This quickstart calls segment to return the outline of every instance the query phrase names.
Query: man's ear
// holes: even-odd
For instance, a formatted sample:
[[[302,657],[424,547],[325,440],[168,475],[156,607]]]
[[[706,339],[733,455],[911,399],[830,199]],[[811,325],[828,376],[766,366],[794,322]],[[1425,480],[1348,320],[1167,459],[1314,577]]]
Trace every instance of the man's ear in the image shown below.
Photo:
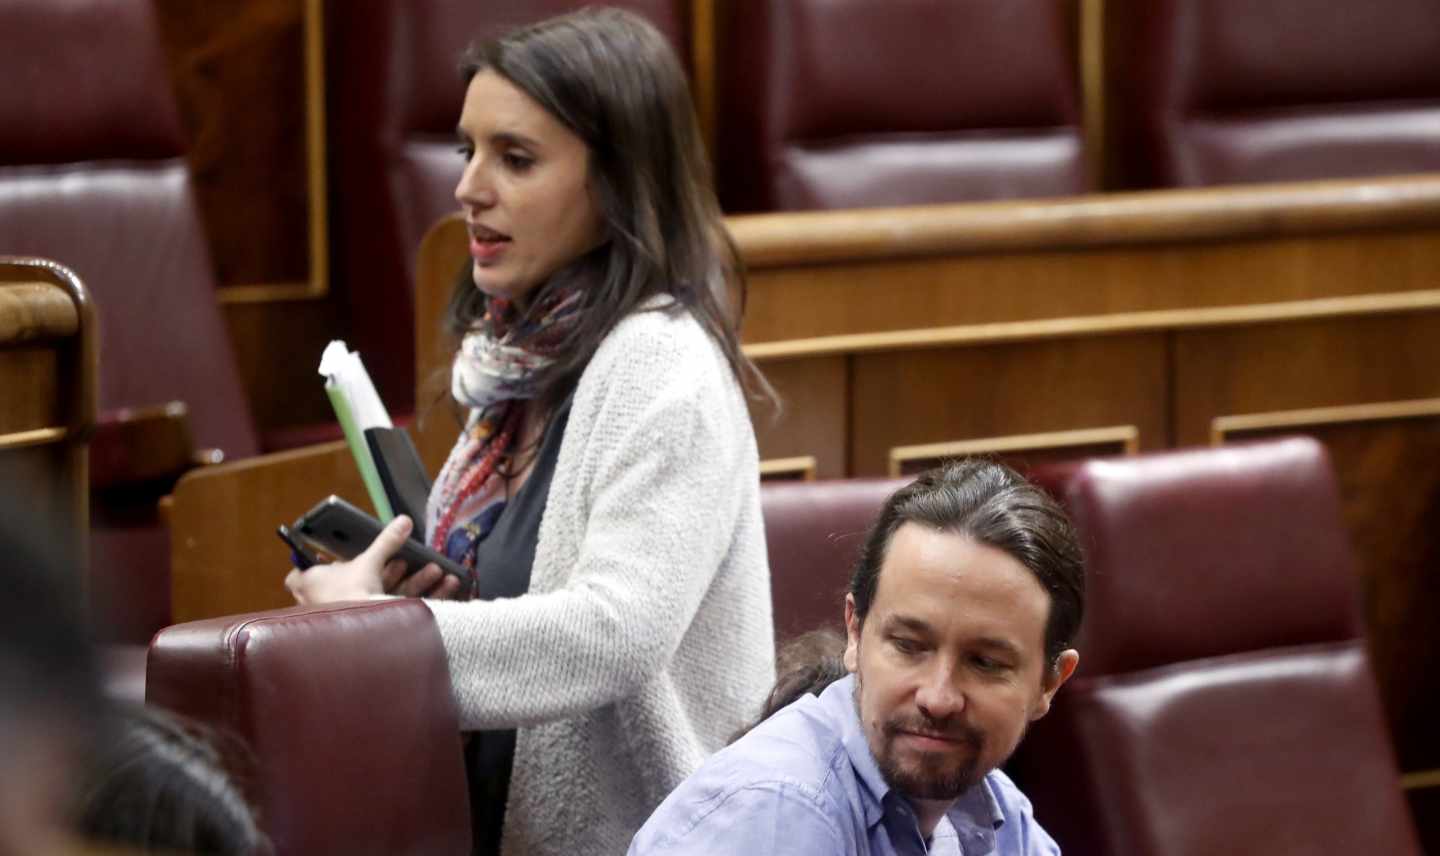
[[[845,601],[846,648],[844,654],[844,664],[851,673],[858,672],[858,651],[860,639],[861,626],[855,607],[853,595],[847,593]]]
[[[1053,697],[1060,687],[1072,676],[1079,662],[1078,652],[1074,649],[1068,649],[1060,653],[1054,664],[1046,667],[1042,683],[1042,693],[1031,713],[1031,721],[1036,720],[1048,713]]]

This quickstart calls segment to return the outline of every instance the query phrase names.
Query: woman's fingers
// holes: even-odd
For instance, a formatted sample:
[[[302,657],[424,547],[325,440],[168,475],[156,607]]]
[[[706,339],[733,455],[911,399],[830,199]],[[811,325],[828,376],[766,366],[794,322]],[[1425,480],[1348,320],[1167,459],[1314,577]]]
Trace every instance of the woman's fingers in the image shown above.
[[[432,593],[431,597],[443,599],[454,599],[458,597],[461,585],[460,579],[452,575],[446,574],[441,581],[436,591]]]
[[[297,604],[304,605],[306,601],[303,599],[301,581],[302,583],[302,572],[293,566],[285,578],[284,583],[286,587],[295,599]]]
[[[378,566],[398,553],[413,529],[412,521],[405,515],[398,515],[385,526],[361,555],[375,561]]]
[[[437,585],[442,583],[443,573],[437,565],[430,563],[400,582],[394,593],[409,597],[422,597],[433,596],[432,591]]]
[[[396,559],[386,563],[382,572],[381,578],[383,589],[388,593],[397,593],[396,589],[405,576],[406,565],[403,561]]]

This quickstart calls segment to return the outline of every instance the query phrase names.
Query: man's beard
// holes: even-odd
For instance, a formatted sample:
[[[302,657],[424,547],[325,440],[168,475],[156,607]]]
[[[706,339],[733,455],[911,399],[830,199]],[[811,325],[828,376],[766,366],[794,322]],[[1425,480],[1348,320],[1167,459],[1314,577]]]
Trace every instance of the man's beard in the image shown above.
[[[989,771],[978,768],[986,737],[979,729],[952,718],[938,720],[918,711],[912,716],[897,715],[883,724],[883,741],[878,752],[871,748],[883,778],[895,790],[907,798],[930,800],[953,800],[980,782]],[[917,732],[962,742],[968,751],[958,759],[948,754],[922,753],[918,765],[902,766],[895,743],[901,732]],[[863,712],[860,703],[864,685],[857,671],[854,700],[864,728]]]
[[[984,734],[973,727],[954,720],[935,720],[920,713],[913,717],[896,716],[883,725],[884,742],[876,759],[883,777],[890,786],[906,797],[929,800],[953,800],[981,781],[988,771],[979,769],[980,756],[984,745]],[[902,765],[896,743],[902,732],[918,732],[960,742],[966,751],[958,757],[949,753],[920,753],[916,764]]]

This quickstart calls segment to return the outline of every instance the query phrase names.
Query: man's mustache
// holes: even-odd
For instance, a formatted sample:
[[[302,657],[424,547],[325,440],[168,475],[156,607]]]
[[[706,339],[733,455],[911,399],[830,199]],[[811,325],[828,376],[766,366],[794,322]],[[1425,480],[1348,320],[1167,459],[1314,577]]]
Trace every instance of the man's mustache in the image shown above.
[[[883,729],[886,735],[892,737],[902,732],[918,734],[945,740],[966,743],[977,750],[983,745],[984,737],[980,730],[961,721],[935,719],[922,714],[912,717],[897,717],[887,721]]]

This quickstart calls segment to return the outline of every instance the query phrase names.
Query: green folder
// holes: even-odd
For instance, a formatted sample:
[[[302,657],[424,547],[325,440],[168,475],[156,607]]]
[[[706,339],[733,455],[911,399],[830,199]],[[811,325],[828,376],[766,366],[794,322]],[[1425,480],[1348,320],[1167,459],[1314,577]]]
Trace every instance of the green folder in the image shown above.
[[[356,425],[350,402],[342,390],[332,380],[327,379],[324,385],[373,505],[378,519],[384,524],[393,520],[394,514],[384,489],[366,438]]]

